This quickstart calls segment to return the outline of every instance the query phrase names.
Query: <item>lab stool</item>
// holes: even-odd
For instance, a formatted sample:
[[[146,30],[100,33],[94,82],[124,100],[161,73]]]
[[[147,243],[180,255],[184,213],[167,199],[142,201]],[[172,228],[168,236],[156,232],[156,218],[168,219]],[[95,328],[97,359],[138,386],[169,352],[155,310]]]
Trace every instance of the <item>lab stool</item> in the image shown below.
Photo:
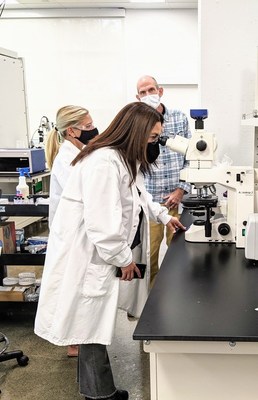
[[[19,365],[20,366],[26,366],[28,363],[29,359],[26,355],[25,356],[21,350],[9,351],[8,352],[6,351],[9,345],[9,341],[7,337],[2,333],[0,331],[0,343],[4,345],[3,346],[1,350],[0,348],[0,362],[5,361],[16,358]],[[0,392],[1,394],[1,389]]]

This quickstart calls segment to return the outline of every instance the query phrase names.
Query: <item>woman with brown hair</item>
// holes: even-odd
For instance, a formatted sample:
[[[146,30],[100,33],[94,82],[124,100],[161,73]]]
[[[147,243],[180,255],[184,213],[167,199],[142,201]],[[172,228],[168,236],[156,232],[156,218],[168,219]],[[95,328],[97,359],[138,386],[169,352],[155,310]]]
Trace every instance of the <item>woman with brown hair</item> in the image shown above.
[[[129,286],[135,274],[140,278],[140,271],[135,263],[149,264],[149,217],[174,229],[184,228],[177,218],[168,216],[168,210],[152,201],[144,186],[144,175],[152,170],[150,161],[155,161],[159,136],[162,131],[163,116],[147,104],[137,102],[129,104],[120,111],[105,131],[89,143],[78,155],[73,162],[74,166],[63,192],[51,227],[38,307],[35,324],[35,333],[45,339],[57,345],[80,344],[79,353],[79,388],[86,400],[94,399],[125,400],[129,398],[127,390],[118,390],[115,385],[107,353],[106,346],[111,344],[119,301],[119,292],[123,292],[123,285],[118,283],[126,281]],[[147,296],[149,273],[140,281],[147,287],[134,297],[128,296],[123,299],[124,308],[133,315],[132,308],[137,308],[134,303],[141,302],[136,313],[140,313]],[[116,267],[121,267],[122,275],[120,279],[116,277]]]

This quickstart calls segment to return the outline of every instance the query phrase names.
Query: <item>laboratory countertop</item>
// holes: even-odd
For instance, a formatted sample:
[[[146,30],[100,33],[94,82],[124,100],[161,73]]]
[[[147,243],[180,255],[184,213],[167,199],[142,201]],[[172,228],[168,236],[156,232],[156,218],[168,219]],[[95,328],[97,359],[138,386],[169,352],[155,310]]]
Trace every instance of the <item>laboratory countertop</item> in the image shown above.
[[[184,232],[177,232],[168,249],[163,261],[155,283],[150,293],[144,309],[133,334],[134,340],[227,341],[258,342],[258,264],[246,259],[244,253],[244,249],[237,249],[235,244],[209,243],[194,243],[186,242]],[[184,211],[181,220],[188,227],[191,222],[191,216]]]
[[[19,176],[19,172],[18,171],[10,172],[0,171],[0,181],[11,180],[15,180],[16,182]],[[31,175],[26,177],[26,181],[30,182],[34,180],[35,179],[50,176],[50,171],[51,170],[47,169],[46,170],[38,172],[32,173],[29,174]]]

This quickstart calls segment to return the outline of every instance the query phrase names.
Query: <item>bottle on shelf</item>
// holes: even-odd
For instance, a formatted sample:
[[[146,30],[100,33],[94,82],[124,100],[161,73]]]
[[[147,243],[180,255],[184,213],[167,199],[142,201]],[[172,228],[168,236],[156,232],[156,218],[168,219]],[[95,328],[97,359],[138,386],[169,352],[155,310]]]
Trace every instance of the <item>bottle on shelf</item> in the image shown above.
[[[29,173],[30,171],[29,167],[26,167],[22,168],[17,168],[17,169],[19,172],[19,182],[17,186],[16,187],[16,196],[20,199],[27,199],[29,195],[29,187],[26,182],[26,176],[30,177]]]

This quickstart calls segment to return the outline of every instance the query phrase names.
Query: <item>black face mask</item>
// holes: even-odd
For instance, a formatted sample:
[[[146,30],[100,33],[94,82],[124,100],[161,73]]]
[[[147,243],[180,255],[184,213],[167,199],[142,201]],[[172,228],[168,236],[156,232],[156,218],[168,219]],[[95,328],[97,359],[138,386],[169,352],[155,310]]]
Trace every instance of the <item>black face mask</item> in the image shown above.
[[[147,146],[147,161],[150,163],[154,163],[158,157],[160,153],[159,143],[158,142],[156,143],[148,143]]]
[[[97,128],[95,128],[91,130],[83,130],[82,129],[81,134],[79,138],[76,138],[81,142],[86,145],[92,139],[96,136],[99,134],[97,133],[99,133]]]

